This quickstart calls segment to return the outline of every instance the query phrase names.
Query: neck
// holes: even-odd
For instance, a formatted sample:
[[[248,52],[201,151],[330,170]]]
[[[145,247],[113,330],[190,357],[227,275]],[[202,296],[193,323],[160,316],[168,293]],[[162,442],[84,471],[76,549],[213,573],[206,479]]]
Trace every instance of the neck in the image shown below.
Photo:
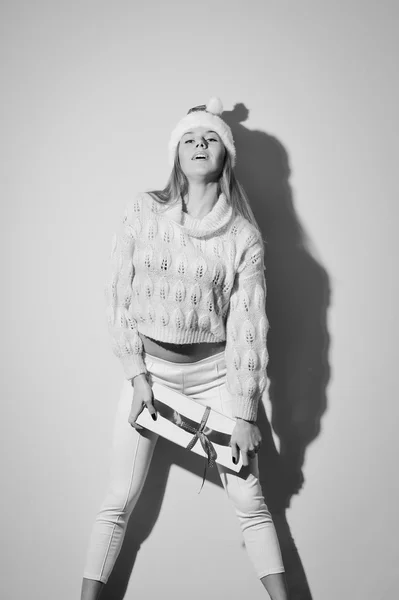
[[[194,218],[202,218],[211,211],[218,199],[217,190],[218,186],[217,182],[190,182],[188,192],[183,199],[184,212],[186,212]]]

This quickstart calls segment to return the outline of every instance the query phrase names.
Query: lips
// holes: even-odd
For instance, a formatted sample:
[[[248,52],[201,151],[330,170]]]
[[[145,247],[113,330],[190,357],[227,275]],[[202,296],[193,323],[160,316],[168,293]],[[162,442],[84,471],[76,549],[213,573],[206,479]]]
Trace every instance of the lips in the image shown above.
[[[208,159],[208,155],[204,152],[198,152],[193,156],[192,160],[196,160],[197,158],[197,156],[203,157],[202,160]],[[197,159],[200,160],[202,159]]]

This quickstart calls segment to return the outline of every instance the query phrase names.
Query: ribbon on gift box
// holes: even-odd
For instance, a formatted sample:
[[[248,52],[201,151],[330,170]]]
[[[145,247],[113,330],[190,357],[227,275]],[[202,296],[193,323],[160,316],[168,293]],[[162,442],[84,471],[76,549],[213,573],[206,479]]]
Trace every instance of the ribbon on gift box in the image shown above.
[[[217,453],[212,443],[227,446],[229,445],[231,436],[228,434],[214,430],[206,426],[205,428],[211,409],[208,405],[206,407],[200,423],[197,422],[182,415],[177,411],[159,400],[154,398],[154,406],[160,415],[168,420],[177,426],[194,435],[185,449],[191,450],[197,442],[199,440],[207,456],[206,459],[202,484],[199,493],[200,493],[204,484],[208,467],[213,467],[217,457]]]

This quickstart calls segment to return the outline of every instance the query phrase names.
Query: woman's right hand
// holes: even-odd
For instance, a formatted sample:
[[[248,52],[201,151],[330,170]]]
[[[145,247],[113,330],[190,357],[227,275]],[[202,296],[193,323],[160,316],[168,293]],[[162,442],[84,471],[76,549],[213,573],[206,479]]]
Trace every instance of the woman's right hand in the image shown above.
[[[145,373],[142,373],[133,378],[131,382],[133,386],[133,397],[131,409],[128,419],[130,425],[139,431],[143,429],[143,427],[137,424],[136,419],[146,406],[155,421],[157,417],[157,413],[153,403],[153,393],[151,385],[148,381]]]

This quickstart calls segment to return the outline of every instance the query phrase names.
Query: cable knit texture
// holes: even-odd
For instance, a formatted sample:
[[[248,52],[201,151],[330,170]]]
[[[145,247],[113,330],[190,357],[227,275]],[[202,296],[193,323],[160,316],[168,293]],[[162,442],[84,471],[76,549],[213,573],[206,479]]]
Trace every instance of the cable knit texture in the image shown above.
[[[259,400],[267,384],[266,370],[268,359],[266,340],[269,327],[265,311],[266,289],[263,242],[256,228],[241,215],[235,215],[224,194],[220,195],[212,210],[201,220],[184,213],[181,197],[172,204],[163,205],[155,200],[147,193],[143,191],[127,203],[119,230],[114,234],[109,264],[111,272],[105,287],[108,326],[113,342],[113,352],[120,359],[127,380],[147,371],[143,356],[144,347],[139,332],[160,341],[179,344],[225,341],[226,385],[235,402],[235,416],[256,421]]]

